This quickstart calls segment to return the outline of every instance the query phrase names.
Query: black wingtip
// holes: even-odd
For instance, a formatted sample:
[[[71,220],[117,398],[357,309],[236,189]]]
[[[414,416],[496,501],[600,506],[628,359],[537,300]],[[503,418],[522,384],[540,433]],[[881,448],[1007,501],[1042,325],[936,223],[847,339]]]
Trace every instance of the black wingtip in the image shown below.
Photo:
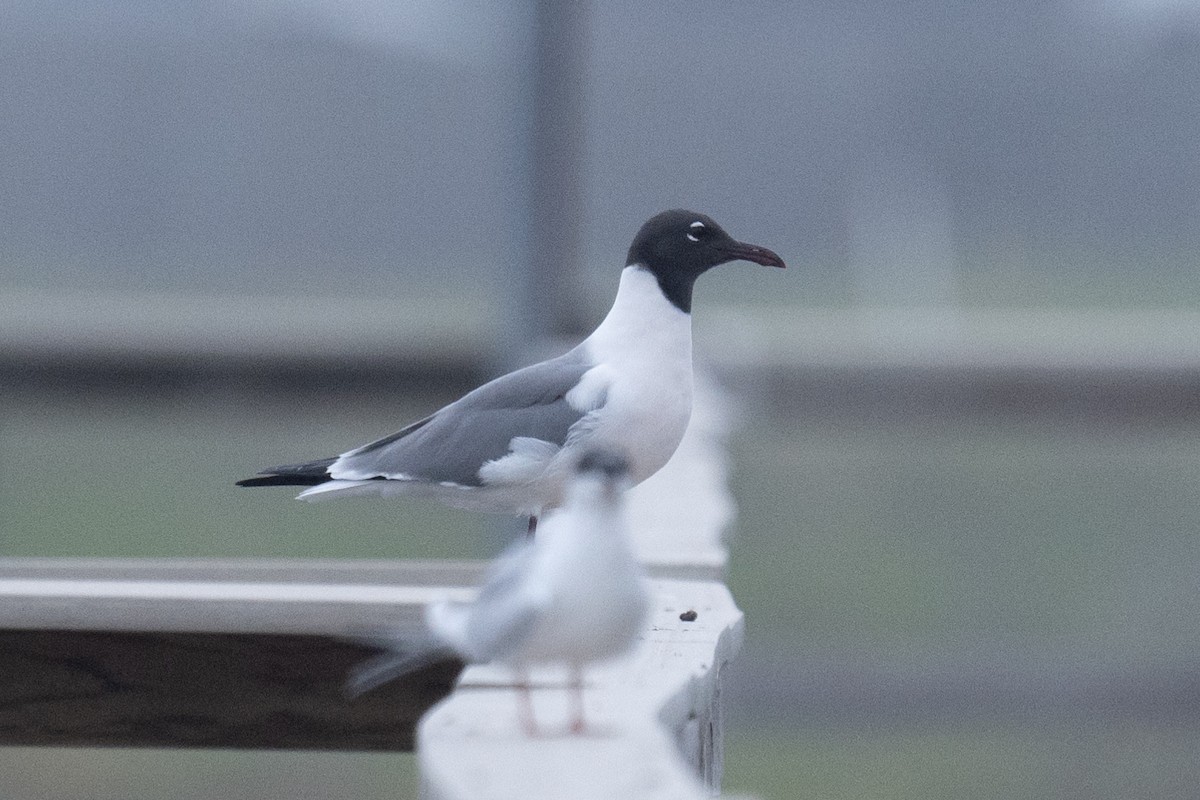
[[[327,458],[301,464],[274,467],[264,470],[257,476],[237,481],[235,485],[243,487],[291,486],[315,486],[332,479],[328,470],[337,458]]]
[[[326,472],[319,476],[275,475],[265,475],[236,481],[235,485],[241,487],[293,486],[315,486],[330,480],[331,476]]]

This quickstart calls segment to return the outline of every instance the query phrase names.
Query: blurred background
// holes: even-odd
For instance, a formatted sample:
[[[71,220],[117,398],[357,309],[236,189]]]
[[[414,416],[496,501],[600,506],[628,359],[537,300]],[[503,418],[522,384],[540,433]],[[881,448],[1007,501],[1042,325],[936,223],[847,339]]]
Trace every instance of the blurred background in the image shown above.
[[[747,646],[729,676],[726,789],[782,798],[1193,798],[1200,781],[1200,510],[1195,489],[1200,469],[1200,4],[1186,0],[1059,0],[1037,3],[714,2],[488,3],[481,0],[244,0],[5,0],[0,22],[0,555],[85,556],[489,557],[502,540],[488,520],[419,503],[295,504],[286,493],[236,491],[231,482],[264,466],[331,452],[388,433],[497,371],[591,327],[606,312],[629,241],[641,222],[664,207],[692,207],[785,256],[786,274],[733,265],[706,276],[696,289],[696,349],[738,404],[731,449],[739,508],[729,582],[747,617]],[[375,755],[0,749],[0,794],[13,798],[406,797],[417,791],[411,757]]]

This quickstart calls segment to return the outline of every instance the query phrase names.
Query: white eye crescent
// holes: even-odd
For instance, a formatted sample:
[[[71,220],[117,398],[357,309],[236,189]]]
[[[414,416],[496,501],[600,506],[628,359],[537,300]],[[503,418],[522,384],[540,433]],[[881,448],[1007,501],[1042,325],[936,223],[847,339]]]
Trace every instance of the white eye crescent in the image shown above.
[[[699,242],[701,237],[707,233],[706,225],[699,221],[695,221],[689,226],[690,232],[686,234],[688,239],[693,242]]]

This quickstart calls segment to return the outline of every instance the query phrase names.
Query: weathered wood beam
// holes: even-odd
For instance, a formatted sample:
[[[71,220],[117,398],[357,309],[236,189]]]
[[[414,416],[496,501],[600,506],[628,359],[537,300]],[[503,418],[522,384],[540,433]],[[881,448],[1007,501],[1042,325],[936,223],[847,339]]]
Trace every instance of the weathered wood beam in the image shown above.
[[[386,629],[418,629],[422,606],[435,597],[468,596],[482,566],[472,562],[404,562],[0,559],[0,745],[104,745],[411,750],[414,726],[423,712],[449,692],[462,664],[449,660],[352,701],[341,692],[350,667],[374,651],[352,638]]]
[[[341,691],[349,667],[373,653],[372,649],[325,636],[288,634],[150,633],[48,630],[0,631],[0,745],[268,748],[344,750],[412,750],[414,726],[426,710],[449,693],[462,665],[455,661],[440,663],[356,700],[348,700]]]

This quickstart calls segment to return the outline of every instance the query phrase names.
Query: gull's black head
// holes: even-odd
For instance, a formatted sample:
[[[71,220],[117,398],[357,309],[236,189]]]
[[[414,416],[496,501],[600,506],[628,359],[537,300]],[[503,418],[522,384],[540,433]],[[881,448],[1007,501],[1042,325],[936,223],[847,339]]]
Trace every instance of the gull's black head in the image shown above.
[[[654,274],[665,296],[678,308],[690,314],[693,283],[697,277],[712,267],[734,260],[745,260],[768,266],[783,268],[785,264],[777,254],[765,248],[737,241],[731,237],[707,215],[685,210],[677,209],[663,212],[653,217],[642,226],[629,249],[626,265],[638,265]]]

